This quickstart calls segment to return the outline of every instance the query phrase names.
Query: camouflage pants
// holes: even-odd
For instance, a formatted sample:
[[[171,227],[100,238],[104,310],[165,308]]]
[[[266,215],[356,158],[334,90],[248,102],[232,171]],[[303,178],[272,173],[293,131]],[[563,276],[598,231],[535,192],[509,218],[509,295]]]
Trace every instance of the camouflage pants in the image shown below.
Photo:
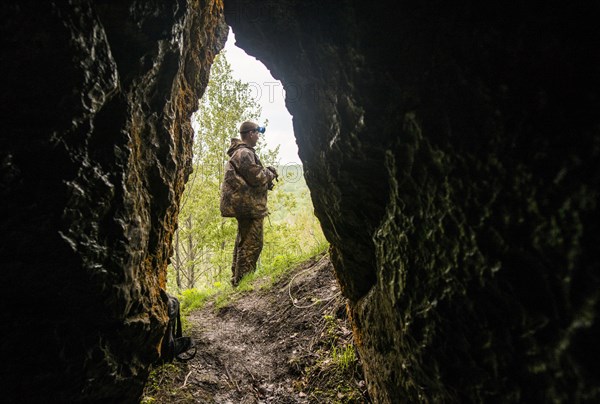
[[[237,286],[242,277],[256,269],[256,264],[263,247],[263,218],[245,219],[247,218],[237,218],[238,224],[238,230],[233,254],[232,271],[232,277],[231,282],[233,286]]]

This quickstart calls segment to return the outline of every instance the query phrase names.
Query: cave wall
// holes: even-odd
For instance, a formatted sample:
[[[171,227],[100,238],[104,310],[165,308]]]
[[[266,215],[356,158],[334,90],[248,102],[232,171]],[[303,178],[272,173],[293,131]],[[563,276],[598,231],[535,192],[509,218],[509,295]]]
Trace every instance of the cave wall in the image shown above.
[[[2,299],[0,342],[3,361],[0,376],[2,402],[137,402],[150,365],[156,359],[166,320],[165,305],[159,292],[165,285],[167,264],[182,188],[191,170],[192,130],[188,121],[206,84],[213,57],[223,46],[227,33],[221,0],[127,1],[4,1],[0,7],[2,130],[0,134],[0,222],[1,236],[0,251]]]
[[[284,85],[307,181],[353,319],[354,335],[366,373],[370,394],[375,402],[587,402],[600,399],[595,343],[599,338],[598,207],[600,136],[600,79],[598,13],[593,5],[502,3],[447,5],[440,2],[347,2],[227,0],[224,12],[242,48],[262,61]],[[3,364],[0,377],[4,402],[136,401],[162,335],[166,315],[159,291],[164,284],[171,235],[176,225],[177,204],[190,169],[191,130],[188,119],[207,81],[208,67],[226,38],[222,1],[5,1],[0,7],[3,130],[0,135],[1,323],[11,330],[0,337]]]
[[[590,402],[600,400],[600,374],[594,342],[600,340],[599,312],[598,199],[600,172],[600,63],[597,7],[591,4],[494,2],[454,4],[433,1],[353,2],[227,0],[224,15],[235,32],[238,45],[264,63],[285,88],[301,158],[316,211],[331,246],[332,258],[353,319],[354,333],[366,374],[370,394],[375,402]]]

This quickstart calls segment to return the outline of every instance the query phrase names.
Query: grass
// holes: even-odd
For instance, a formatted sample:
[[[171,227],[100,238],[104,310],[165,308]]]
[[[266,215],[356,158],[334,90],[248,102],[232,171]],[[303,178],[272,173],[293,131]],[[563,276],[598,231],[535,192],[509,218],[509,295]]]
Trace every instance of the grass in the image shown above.
[[[312,351],[305,356],[299,356],[288,364],[298,373],[298,379],[293,382],[294,389],[304,394],[312,402],[323,402],[335,404],[362,403],[368,402],[364,388],[364,381],[358,356],[353,343],[348,319],[343,309],[344,299],[338,296],[324,311],[319,313],[316,326],[319,330],[315,333],[310,346]],[[188,327],[188,317],[191,312],[200,308],[212,301],[217,309],[226,306],[251,291],[269,288],[297,265],[321,254],[327,249],[328,245],[324,242],[304,254],[292,255],[281,254],[272,258],[267,262],[261,262],[256,272],[243,278],[237,288],[233,288],[229,282],[214,282],[206,287],[185,290],[179,295],[181,306],[184,328]],[[176,380],[178,372],[173,369],[174,364],[167,364],[154,369],[151,373],[142,403],[146,404],[164,402],[174,402],[174,392],[181,382]],[[192,403],[194,398],[185,396],[190,399]]]
[[[357,357],[355,351],[352,341],[340,337],[340,330],[338,321],[333,315],[324,315],[323,317],[325,321],[327,338],[329,342],[332,362],[342,371],[346,371],[355,365],[357,361]]]
[[[318,348],[311,354],[312,362],[303,370],[303,378],[298,384],[298,388],[305,392],[313,402],[323,402],[335,404],[364,403],[368,401],[362,390],[364,386],[362,371],[351,336],[347,331],[348,321],[347,317],[338,318],[335,314],[336,308],[332,308],[330,313],[323,316],[320,338],[317,344]]]
[[[152,369],[147,381],[144,394],[140,401],[141,404],[156,404],[165,402],[168,397],[173,396],[177,393],[177,387],[175,381],[175,379],[179,369],[174,363],[165,363]]]
[[[240,282],[236,288],[233,288],[229,282],[223,281],[218,281],[200,288],[196,288],[184,290],[178,297],[180,301],[182,316],[182,322],[185,329],[188,326],[186,317],[193,311],[201,308],[209,301],[213,299],[217,308],[225,307],[238,297],[247,292],[253,291],[257,288],[269,288],[274,284],[287,272],[308,259],[322,253],[328,249],[328,243],[324,240],[307,251],[296,255],[281,254],[274,257],[268,262],[260,262],[256,271],[245,276]]]
[[[353,344],[349,344],[342,346],[333,346],[332,353],[332,358],[334,363],[343,371],[347,370],[354,366],[357,360]]]

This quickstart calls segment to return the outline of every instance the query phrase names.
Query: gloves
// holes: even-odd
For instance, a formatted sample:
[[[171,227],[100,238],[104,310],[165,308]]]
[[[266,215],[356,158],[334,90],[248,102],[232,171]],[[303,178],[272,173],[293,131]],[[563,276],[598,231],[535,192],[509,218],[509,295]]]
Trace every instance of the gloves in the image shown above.
[[[274,174],[274,178],[277,182],[278,180],[278,175],[277,171],[274,167],[270,166],[269,166],[266,168]],[[272,190],[274,188],[274,184],[273,181],[269,181],[269,182],[267,185],[268,190]]]
[[[277,171],[274,167],[270,166],[268,166],[267,169],[273,173],[276,180],[277,178],[278,180],[278,175]]]

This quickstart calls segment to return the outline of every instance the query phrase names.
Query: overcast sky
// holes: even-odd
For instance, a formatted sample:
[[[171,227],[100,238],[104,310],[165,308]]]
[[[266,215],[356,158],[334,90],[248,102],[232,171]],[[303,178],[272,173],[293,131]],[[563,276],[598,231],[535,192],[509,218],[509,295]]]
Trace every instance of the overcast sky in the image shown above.
[[[300,163],[296,142],[293,133],[292,118],[285,106],[284,97],[285,93],[280,82],[272,77],[270,73],[262,63],[253,57],[248,55],[241,49],[235,46],[234,34],[230,28],[228,39],[225,47],[227,59],[231,65],[234,78],[241,80],[250,84],[252,94],[262,106],[262,119],[268,119],[268,126],[262,141],[271,149],[280,144],[280,163],[284,165],[290,163]],[[258,124],[263,125],[263,121]]]

